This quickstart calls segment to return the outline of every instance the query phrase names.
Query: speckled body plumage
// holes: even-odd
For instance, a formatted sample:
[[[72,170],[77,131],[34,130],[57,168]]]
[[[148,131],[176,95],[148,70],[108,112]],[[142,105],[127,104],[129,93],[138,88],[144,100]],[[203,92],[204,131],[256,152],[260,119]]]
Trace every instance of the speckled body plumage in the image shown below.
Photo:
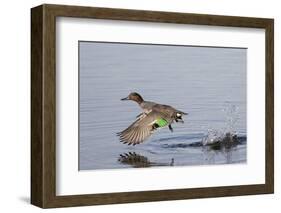
[[[177,122],[180,121],[183,123],[182,116],[187,114],[172,107],[168,105],[159,104],[154,102],[144,101],[142,97],[137,93],[131,93],[128,97],[120,100],[130,100],[134,101],[138,103],[143,112],[137,116],[137,120],[131,124],[128,128],[116,134],[120,137],[120,141],[126,144],[131,145],[135,145],[143,142],[152,134],[158,129],[163,127],[168,126],[171,131],[173,131],[171,124],[175,121]]]

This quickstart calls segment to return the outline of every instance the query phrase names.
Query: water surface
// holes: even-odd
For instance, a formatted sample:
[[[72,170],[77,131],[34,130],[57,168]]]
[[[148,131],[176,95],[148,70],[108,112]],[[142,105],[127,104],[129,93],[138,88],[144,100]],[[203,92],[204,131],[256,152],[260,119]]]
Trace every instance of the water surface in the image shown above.
[[[179,166],[236,163],[246,163],[246,156],[246,64],[246,58],[247,50],[239,48],[222,48],[179,46],[86,42],[79,42],[79,87],[80,91],[79,118],[80,135],[79,142],[79,170],[126,168],[161,166]],[[142,144],[134,146],[130,146],[120,143],[116,134],[130,125],[141,111],[137,104],[129,101],[123,102],[119,100],[134,91],[140,93],[144,99],[174,106],[174,107],[190,114],[184,118],[185,124],[177,123],[173,125],[174,130],[172,134],[167,127],[158,131]],[[204,141],[220,136],[229,131],[238,136],[239,142],[231,147],[219,149],[203,145]]]

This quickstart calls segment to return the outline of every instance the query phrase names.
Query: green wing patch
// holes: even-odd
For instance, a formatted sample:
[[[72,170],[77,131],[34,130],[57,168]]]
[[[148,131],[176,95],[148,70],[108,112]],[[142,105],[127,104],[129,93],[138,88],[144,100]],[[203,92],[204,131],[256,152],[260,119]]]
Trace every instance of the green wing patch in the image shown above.
[[[168,123],[165,119],[161,118],[160,118],[156,120],[155,125],[156,123],[159,127],[163,127],[167,125],[168,125]]]

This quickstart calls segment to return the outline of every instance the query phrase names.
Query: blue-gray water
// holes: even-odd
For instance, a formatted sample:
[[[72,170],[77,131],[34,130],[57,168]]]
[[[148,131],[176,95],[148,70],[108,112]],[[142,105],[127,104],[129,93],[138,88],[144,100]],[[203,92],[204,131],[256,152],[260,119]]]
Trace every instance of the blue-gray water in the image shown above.
[[[80,91],[79,117],[80,121],[79,152],[79,170],[126,168],[134,167],[202,165],[209,164],[240,163],[246,163],[246,59],[247,49],[154,45],[123,44],[113,43],[79,42],[79,59]],[[144,99],[164,104],[172,105],[176,108],[189,113],[184,119],[185,124],[177,123],[173,125],[174,130],[173,134],[167,128],[161,129],[153,134],[149,139],[142,144],[134,146],[130,146],[120,143],[116,134],[130,125],[141,111],[135,102],[127,101],[119,101],[133,91],[140,93]],[[221,148],[205,146],[201,146],[202,142],[221,136],[228,131],[238,135],[239,141],[235,146],[228,148]]]

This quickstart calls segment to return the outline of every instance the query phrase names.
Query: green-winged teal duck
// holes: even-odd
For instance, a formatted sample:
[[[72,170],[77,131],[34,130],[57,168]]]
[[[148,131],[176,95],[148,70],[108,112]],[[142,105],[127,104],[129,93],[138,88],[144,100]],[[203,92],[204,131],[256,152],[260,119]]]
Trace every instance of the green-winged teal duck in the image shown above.
[[[173,129],[171,125],[174,121],[177,122],[184,122],[182,118],[183,115],[187,115],[187,113],[178,110],[170,106],[166,105],[159,104],[154,102],[145,101],[138,93],[134,92],[130,93],[128,97],[121,99],[122,101],[127,100],[131,100],[136,102],[142,108],[143,112],[137,116],[137,120],[134,122],[127,128],[121,132],[116,134],[120,137],[120,141],[126,144],[131,145],[135,145],[143,142],[152,134],[158,129],[168,126],[171,132],[173,132]]]

